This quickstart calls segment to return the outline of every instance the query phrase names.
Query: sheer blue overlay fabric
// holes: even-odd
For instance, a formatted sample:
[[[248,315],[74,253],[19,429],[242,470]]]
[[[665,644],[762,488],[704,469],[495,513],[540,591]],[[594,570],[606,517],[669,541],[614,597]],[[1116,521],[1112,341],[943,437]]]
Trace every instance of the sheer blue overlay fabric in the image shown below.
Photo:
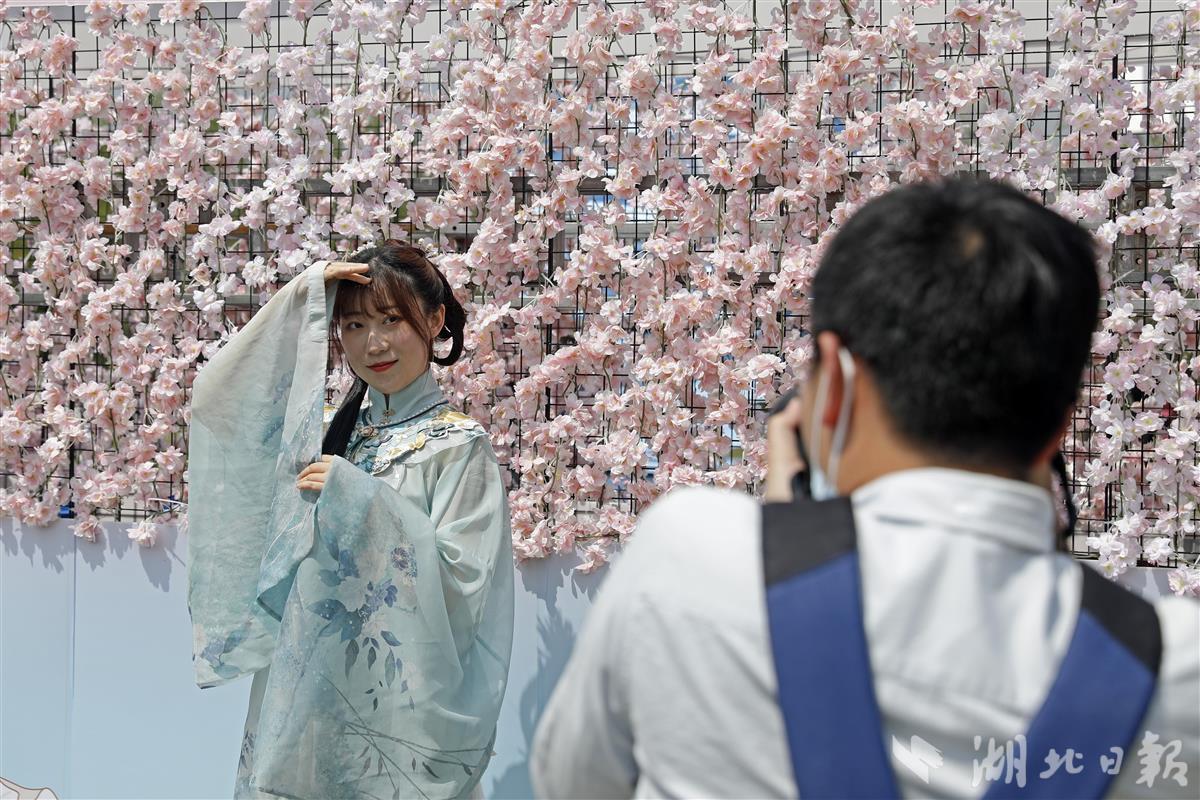
[[[321,492],[296,488],[297,473],[320,457],[323,430],[328,324],[337,285],[324,286],[324,262],[317,262],[279,291],[201,370],[194,383],[189,446],[189,593],[197,684],[205,689],[253,673],[254,681],[236,787],[237,797],[457,798],[472,794],[489,760],[511,652],[513,606],[510,519],[499,468],[482,426],[447,409],[430,372],[386,400],[373,392],[358,421],[371,422],[383,400],[399,423],[377,428],[370,441],[355,434],[345,458],[335,457]]]

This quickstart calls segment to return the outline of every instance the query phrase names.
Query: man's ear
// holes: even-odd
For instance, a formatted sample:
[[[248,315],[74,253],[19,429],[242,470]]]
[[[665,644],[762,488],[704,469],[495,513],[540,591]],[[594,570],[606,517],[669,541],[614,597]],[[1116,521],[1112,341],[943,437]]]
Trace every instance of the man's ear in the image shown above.
[[[820,362],[819,367],[828,386],[826,403],[822,415],[821,424],[828,427],[835,426],[841,407],[845,388],[844,379],[839,352],[842,346],[841,338],[833,331],[825,331],[818,334],[816,344],[819,354]]]

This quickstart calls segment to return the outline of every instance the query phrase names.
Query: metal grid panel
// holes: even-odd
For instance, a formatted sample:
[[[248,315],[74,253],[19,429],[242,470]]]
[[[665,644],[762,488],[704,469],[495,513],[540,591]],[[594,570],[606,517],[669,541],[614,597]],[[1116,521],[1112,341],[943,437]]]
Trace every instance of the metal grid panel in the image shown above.
[[[0,126],[0,151],[19,163],[1,178],[9,332],[2,343],[5,511],[41,521],[70,501],[76,512],[139,520],[175,509],[151,498],[182,500],[187,396],[173,400],[163,383],[189,386],[196,366],[309,258],[350,250],[377,236],[413,238],[429,246],[470,304],[475,355],[443,375],[463,410],[492,423],[493,443],[510,473],[518,550],[536,556],[626,534],[637,511],[666,485],[704,481],[755,490],[762,463],[762,411],[801,371],[808,348],[804,292],[824,236],[848,210],[896,181],[953,170],[1003,174],[1092,225],[1128,228],[1111,249],[1112,307],[1133,303],[1135,327],[1095,360],[1067,444],[1084,516],[1074,548],[1128,520],[1140,502],[1150,522],[1127,533],[1131,545],[1165,532],[1177,553],[1197,553],[1192,486],[1150,478],[1183,402],[1193,401],[1194,320],[1183,319],[1178,349],[1154,355],[1187,379],[1169,409],[1110,394],[1104,378],[1155,315],[1150,278],[1198,262],[1194,227],[1150,234],[1120,221],[1182,186],[1179,168],[1195,156],[1194,98],[1181,103],[1200,19],[1173,3],[788,1],[567,3],[414,1],[198,3],[186,1],[148,6],[105,4],[92,17],[80,6],[10,10],[0,36],[7,123]],[[1118,448],[1117,472],[1099,468],[1114,449],[1092,411],[1104,403],[1159,414],[1163,427]],[[55,136],[39,142],[35,111],[84,94],[92,103]],[[1033,100],[1048,77],[1057,82],[1013,132],[997,132],[996,113]],[[150,374],[116,374],[122,352],[157,348],[177,362],[154,357]],[[76,313],[111,313],[111,335],[88,342]],[[54,230],[39,202],[80,205],[68,230]],[[40,52],[59,35],[77,43],[64,69]],[[91,286],[63,282],[87,247]],[[120,289],[121,274],[141,289],[177,285],[177,298]],[[122,65],[99,93],[88,82],[116,60]],[[1111,67],[1107,84],[1079,78],[1094,64]],[[83,171],[57,183],[51,169],[76,162]],[[45,397],[56,370],[72,394]],[[331,400],[349,381],[338,369],[330,375]],[[130,397],[96,405],[122,381]],[[162,152],[187,154],[187,163],[154,163]],[[687,304],[702,303],[711,314],[687,319]],[[13,503],[17,494],[42,498],[40,507]],[[672,314],[685,316],[679,330],[659,324]],[[1120,175],[1130,182],[1096,199]],[[45,188],[30,201],[23,184]]]

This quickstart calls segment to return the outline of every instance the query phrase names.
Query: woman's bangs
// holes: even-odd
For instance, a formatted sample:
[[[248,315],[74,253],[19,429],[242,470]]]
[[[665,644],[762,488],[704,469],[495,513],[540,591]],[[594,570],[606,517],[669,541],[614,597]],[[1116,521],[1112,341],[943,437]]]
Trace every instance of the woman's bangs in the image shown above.
[[[367,274],[371,277],[371,282],[365,285],[350,281],[342,281],[337,294],[334,317],[339,320],[351,314],[366,314],[373,311],[379,313],[385,311],[396,312],[412,324],[412,296],[402,277],[393,270],[372,268]]]

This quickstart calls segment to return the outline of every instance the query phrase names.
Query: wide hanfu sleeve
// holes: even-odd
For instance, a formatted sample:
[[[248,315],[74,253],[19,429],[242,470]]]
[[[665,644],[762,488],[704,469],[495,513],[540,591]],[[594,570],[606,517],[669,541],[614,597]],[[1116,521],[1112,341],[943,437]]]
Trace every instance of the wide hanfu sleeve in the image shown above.
[[[324,290],[324,261],[317,261],[283,287],[204,365],[194,380],[190,413],[188,485],[188,604],[193,626],[195,679],[202,689],[257,671],[269,663],[279,629],[279,612],[259,602],[258,588],[264,569],[288,560],[275,552],[274,561],[264,560],[273,546],[297,553],[311,547],[315,498],[305,496],[295,485],[295,476],[309,463],[319,458],[327,351],[326,322],[335,294]]]
[[[327,796],[452,798],[465,796],[475,786],[489,760],[506,680],[512,641],[513,601],[510,518],[500,471],[483,429],[453,432],[455,439],[402,479],[430,482],[417,498],[335,456],[317,503],[315,548],[294,575],[257,738],[255,784],[262,789],[285,796]],[[270,703],[271,693],[288,701]]]

